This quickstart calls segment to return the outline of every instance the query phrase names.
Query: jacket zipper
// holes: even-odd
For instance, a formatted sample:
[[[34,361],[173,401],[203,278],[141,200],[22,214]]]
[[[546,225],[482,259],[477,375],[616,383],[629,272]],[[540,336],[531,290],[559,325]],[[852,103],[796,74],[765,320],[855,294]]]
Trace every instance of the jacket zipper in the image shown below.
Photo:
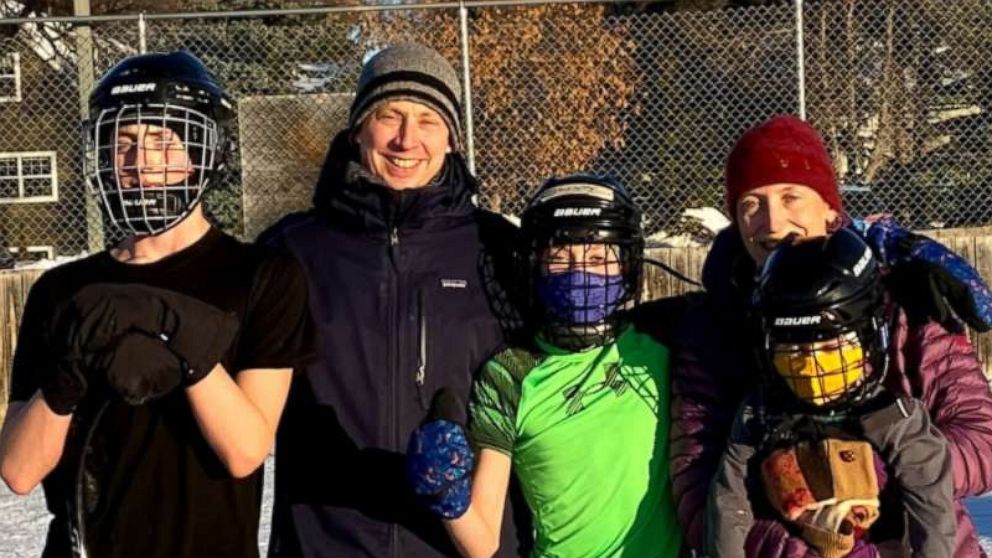
[[[390,325],[389,331],[391,340],[389,345],[391,352],[389,378],[391,401],[390,423],[391,437],[396,448],[400,447],[399,434],[399,406],[397,385],[399,372],[399,312],[400,305],[398,300],[400,293],[399,282],[400,278],[398,261],[399,241],[398,227],[394,225],[389,228],[388,249],[388,255],[391,266],[390,282],[391,282],[389,313]],[[399,546],[398,527],[396,523],[389,523],[390,543],[389,556],[399,558]]]
[[[428,335],[427,328],[427,310],[424,301],[424,295],[423,290],[418,290],[419,346],[418,364],[415,377],[415,381],[420,402],[424,410],[428,410],[428,403],[425,397],[424,391],[427,363],[428,363],[427,350]]]

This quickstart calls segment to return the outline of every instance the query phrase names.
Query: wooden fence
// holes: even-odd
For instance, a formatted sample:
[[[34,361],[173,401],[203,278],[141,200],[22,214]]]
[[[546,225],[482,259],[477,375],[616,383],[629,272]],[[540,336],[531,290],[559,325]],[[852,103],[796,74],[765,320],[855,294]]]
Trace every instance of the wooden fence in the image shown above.
[[[936,239],[967,259],[980,273],[987,283],[992,284],[992,227],[982,227],[980,228],[924,231],[924,234]],[[984,367],[986,376],[992,379],[992,332],[978,333],[969,329],[968,334]]]
[[[36,279],[41,275],[41,271],[6,271],[0,272],[0,419],[4,415],[9,394],[8,388],[9,376],[13,355],[14,348],[17,340],[18,328],[29,289]]]
[[[17,329],[28,291],[41,272],[37,271],[0,271],[0,365],[0,418],[2,418],[8,396],[8,379],[14,347],[17,339]],[[929,235],[938,239],[973,263],[986,280],[992,280],[992,226],[979,229],[970,229],[927,231]],[[672,248],[650,249],[647,256],[662,262],[690,278],[698,280],[708,247],[698,248]],[[654,266],[648,265],[646,269],[645,298],[654,298],[682,294],[699,288],[689,284]],[[968,332],[985,367],[986,375],[992,378],[992,333],[980,334]]]

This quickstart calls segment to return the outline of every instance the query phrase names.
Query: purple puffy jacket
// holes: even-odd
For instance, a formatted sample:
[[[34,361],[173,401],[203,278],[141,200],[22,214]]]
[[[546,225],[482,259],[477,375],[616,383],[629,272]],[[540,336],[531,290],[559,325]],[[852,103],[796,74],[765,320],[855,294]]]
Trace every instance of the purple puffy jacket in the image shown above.
[[[691,548],[704,549],[705,511],[709,486],[726,443],[735,412],[742,398],[757,382],[751,348],[757,340],[745,317],[745,305],[750,292],[754,269],[735,231],[729,229],[719,235],[704,266],[703,281],[708,293],[687,316],[673,351],[671,472],[677,511]],[[892,363],[885,383],[890,389],[919,398],[926,407],[934,423],[948,440],[953,461],[958,532],[955,558],[985,557],[978,543],[975,525],[960,500],[992,490],[992,394],[976,354],[963,332],[951,332],[935,322],[910,327],[902,310],[892,333]],[[759,520],[747,539],[747,555],[757,558],[810,558],[818,556],[798,538],[790,536],[783,526],[773,521]],[[856,552],[857,557],[875,556],[873,546]]]

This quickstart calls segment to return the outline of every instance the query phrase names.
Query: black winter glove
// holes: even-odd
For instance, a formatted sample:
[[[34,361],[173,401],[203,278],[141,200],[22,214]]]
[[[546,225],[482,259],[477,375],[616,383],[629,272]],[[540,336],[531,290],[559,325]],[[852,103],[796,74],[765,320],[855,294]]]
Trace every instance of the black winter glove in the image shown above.
[[[65,416],[72,413],[85,395],[89,386],[88,376],[91,370],[104,369],[106,362],[106,353],[84,355],[74,348],[64,348],[58,349],[59,353],[54,370],[52,370],[42,379],[40,388],[44,399],[51,410],[57,414]]]
[[[167,394],[182,384],[182,362],[161,338],[137,330],[122,335],[109,351],[105,351],[106,375],[109,385],[130,404],[138,405]]]
[[[43,379],[40,386],[43,398],[51,410],[59,415],[67,415],[72,413],[87,391],[88,383],[86,379],[86,371],[78,360],[59,360],[55,370],[50,371]]]
[[[141,401],[160,395],[172,382],[164,378],[167,370],[172,370],[180,384],[187,386],[195,384],[210,372],[230,346],[238,330],[238,321],[235,316],[194,298],[173,291],[137,284],[92,284],[80,290],[59,314],[57,331],[69,353],[103,356],[98,359],[110,382],[128,401]]]
[[[93,372],[106,370],[107,352],[87,350],[82,347],[80,331],[84,328],[92,329],[89,324],[84,325],[80,317],[72,311],[72,299],[55,310],[53,318],[49,325],[43,332],[47,345],[52,351],[53,365],[41,379],[40,386],[42,396],[52,411],[60,415],[72,414],[89,389]]]

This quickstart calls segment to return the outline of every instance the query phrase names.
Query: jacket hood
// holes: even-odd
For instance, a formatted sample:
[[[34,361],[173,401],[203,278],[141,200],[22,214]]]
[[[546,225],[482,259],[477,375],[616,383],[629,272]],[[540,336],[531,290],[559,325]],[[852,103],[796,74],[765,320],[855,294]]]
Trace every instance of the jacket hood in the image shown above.
[[[359,164],[359,152],[350,137],[350,131],[342,130],[333,139],[319,177],[313,199],[315,211],[337,225],[358,230],[381,230],[395,227],[422,226],[434,219],[450,217],[459,218],[470,215],[475,209],[474,196],[478,190],[478,183],[469,171],[463,157],[458,153],[448,154],[440,173],[428,184],[422,188],[394,191]]]

